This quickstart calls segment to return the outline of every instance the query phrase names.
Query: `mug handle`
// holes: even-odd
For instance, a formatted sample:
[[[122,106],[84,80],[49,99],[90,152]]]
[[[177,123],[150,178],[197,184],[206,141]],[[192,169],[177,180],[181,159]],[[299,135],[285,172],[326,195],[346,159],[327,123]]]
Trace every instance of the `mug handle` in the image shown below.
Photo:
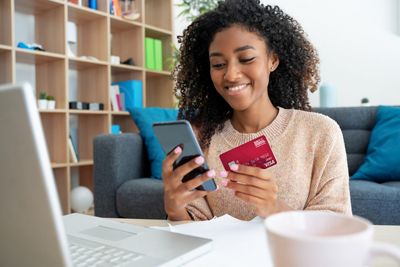
[[[390,244],[378,242],[374,242],[371,247],[370,252],[370,260],[371,260],[378,257],[387,257],[391,258],[397,262],[398,266],[400,266],[400,249],[396,246]]]

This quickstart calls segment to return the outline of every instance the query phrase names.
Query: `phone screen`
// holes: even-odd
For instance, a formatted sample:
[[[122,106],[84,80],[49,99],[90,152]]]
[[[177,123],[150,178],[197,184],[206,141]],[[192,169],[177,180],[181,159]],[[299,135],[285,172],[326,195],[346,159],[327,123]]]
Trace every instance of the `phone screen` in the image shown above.
[[[156,136],[166,154],[170,153],[175,147],[179,146],[183,149],[181,154],[174,164],[174,168],[176,168],[200,155],[204,157],[204,156],[189,122],[185,120],[177,120],[179,121],[157,123],[153,124],[153,129]],[[194,178],[209,170],[207,163],[205,161],[202,165],[194,169],[189,173],[183,177],[182,181],[185,182]],[[195,189],[210,191],[216,190],[216,183],[212,179],[205,182],[200,186]]]

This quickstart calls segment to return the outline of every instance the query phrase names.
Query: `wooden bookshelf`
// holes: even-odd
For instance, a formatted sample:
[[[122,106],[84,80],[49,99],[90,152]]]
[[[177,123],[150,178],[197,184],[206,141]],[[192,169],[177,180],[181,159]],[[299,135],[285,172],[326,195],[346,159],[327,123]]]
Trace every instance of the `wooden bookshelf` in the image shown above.
[[[127,20],[110,14],[109,0],[97,0],[98,9],[94,10],[87,7],[88,0],[84,0],[81,7],[66,0],[0,0],[0,76],[0,84],[15,83],[26,81],[30,82],[38,99],[41,91],[56,98],[56,110],[39,110],[46,138],[48,149],[62,208],[65,214],[70,213],[70,195],[72,175],[78,174],[79,184],[89,187],[93,190],[93,140],[97,135],[111,132],[111,124],[119,124],[123,132],[138,132],[128,112],[113,112],[109,99],[109,87],[112,82],[134,79],[143,81],[143,106],[173,107],[174,103],[172,91],[173,83],[170,78],[169,64],[172,53],[171,45],[173,36],[172,9],[172,0],[135,0],[136,10],[140,13],[140,17],[133,21]],[[162,71],[148,70],[145,66],[144,40],[146,36],[162,40],[163,56],[163,67]],[[104,111],[75,110],[69,109],[69,101],[97,102],[104,104]],[[78,147],[79,162],[74,163],[69,157],[68,140],[72,129],[76,130],[79,142]],[[68,22],[75,22],[77,42],[74,48],[75,57],[70,57],[68,53]],[[16,47],[19,42],[34,43],[42,45],[45,51],[30,50]],[[111,55],[119,56],[122,61],[132,57],[134,65],[110,64]]]

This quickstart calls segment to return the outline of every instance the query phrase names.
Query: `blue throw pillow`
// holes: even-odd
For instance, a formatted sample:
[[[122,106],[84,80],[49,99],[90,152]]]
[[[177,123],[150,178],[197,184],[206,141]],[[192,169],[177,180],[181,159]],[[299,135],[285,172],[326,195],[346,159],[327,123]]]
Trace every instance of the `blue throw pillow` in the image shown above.
[[[177,120],[178,110],[176,109],[171,109],[152,107],[150,108],[133,108],[129,109],[131,116],[138,128],[143,139],[146,148],[150,163],[151,171],[151,176],[157,179],[161,179],[162,169],[162,162],[165,158],[165,154],[162,149],[162,148],[154,134],[152,127],[153,122],[172,121]]]
[[[378,182],[382,182],[400,180],[400,107],[379,106],[377,112],[376,124],[372,130],[370,140],[367,151],[367,154],[364,162],[352,177],[352,179],[360,179]]]

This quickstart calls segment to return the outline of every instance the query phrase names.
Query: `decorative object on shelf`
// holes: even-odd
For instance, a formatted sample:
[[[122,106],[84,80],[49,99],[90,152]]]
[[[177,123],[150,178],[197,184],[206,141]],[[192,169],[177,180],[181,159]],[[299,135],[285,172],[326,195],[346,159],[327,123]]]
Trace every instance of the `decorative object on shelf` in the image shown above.
[[[68,41],[67,47],[68,57],[76,57],[75,53],[72,51],[71,47],[75,46],[77,42],[77,28],[76,24],[70,21],[68,21],[67,26],[67,43]]]
[[[69,2],[74,4],[81,5],[82,5],[82,0],[69,0]]]
[[[161,71],[163,68],[163,60],[162,53],[163,55],[162,48],[162,41],[158,39],[147,37],[145,39],[145,56],[146,66],[148,69],[157,70]]]
[[[119,56],[111,55],[110,59],[110,63],[115,65],[119,65],[120,63],[120,58]]]
[[[102,103],[97,103],[93,102],[93,103],[77,101],[70,101],[69,104],[69,109],[84,110],[104,110],[104,104]]]
[[[43,46],[39,44],[34,43],[32,44],[27,43],[23,42],[18,42],[17,47],[20,48],[31,50],[44,51]]]
[[[111,127],[111,134],[119,134],[123,133],[121,131],[120,125],[116,124],[113,124]]]
[[[88,0],[88,6],[89,8],[97,10],[97,0]]]
[[[136,2],[135,0],[119,0],[119,4],[121,11],[121,15],[124,19],[131,20],[135,20],[139,18],[140,17],[140,13],[138,11],[137,13]]]
[[[323,107],[335,107],[337,104],[337,97],[336,92],[337,94],[336,88],[331,85],[327,83],[322,83],[319,89],[320,91],[320,106]]]
[[[132,59],[134,58],[129,57],[131,58],[126,59],[125,61],[121,62],[122,64],[134,66],[135,64],[134,60]]]
[[[71,209],[76,212],[81,213],[87,212],[92,205],[93,203],[93,194],[89,188],[83,186],[80,186],[73,188],[71,192]]]
[[[38,108],[41,109],[47,109],[47,104],[46,93],[43,91],[41,91],[39,95],[38,104]]]
[[[111,99],[112,103],[115,102],[114,97],[118,100],[118,98],[123,99],[123,101],[121,101],[121,110],[118,111],[126,111],[130,109],[131,108],[139,108],[143,107],[143,97],[142,99],[143,91],[143,84],[141,80],[127,80],[125,81],[120,81],[112,83],[112,86],[118,86],[118,91],[120,96],[115,96],[111,95]],[[116,93],[116,91],[112,92]]]
[[[46,95],[47,103],[47,109],[50,110],[54,110],[56,106],[56,101],[54,97],[55,96],[48,95],[47,97]]]
[[[361,99],[361,106],[369,106],[370,104],[370,102],[368,98],[366,97],[365,97]]]

